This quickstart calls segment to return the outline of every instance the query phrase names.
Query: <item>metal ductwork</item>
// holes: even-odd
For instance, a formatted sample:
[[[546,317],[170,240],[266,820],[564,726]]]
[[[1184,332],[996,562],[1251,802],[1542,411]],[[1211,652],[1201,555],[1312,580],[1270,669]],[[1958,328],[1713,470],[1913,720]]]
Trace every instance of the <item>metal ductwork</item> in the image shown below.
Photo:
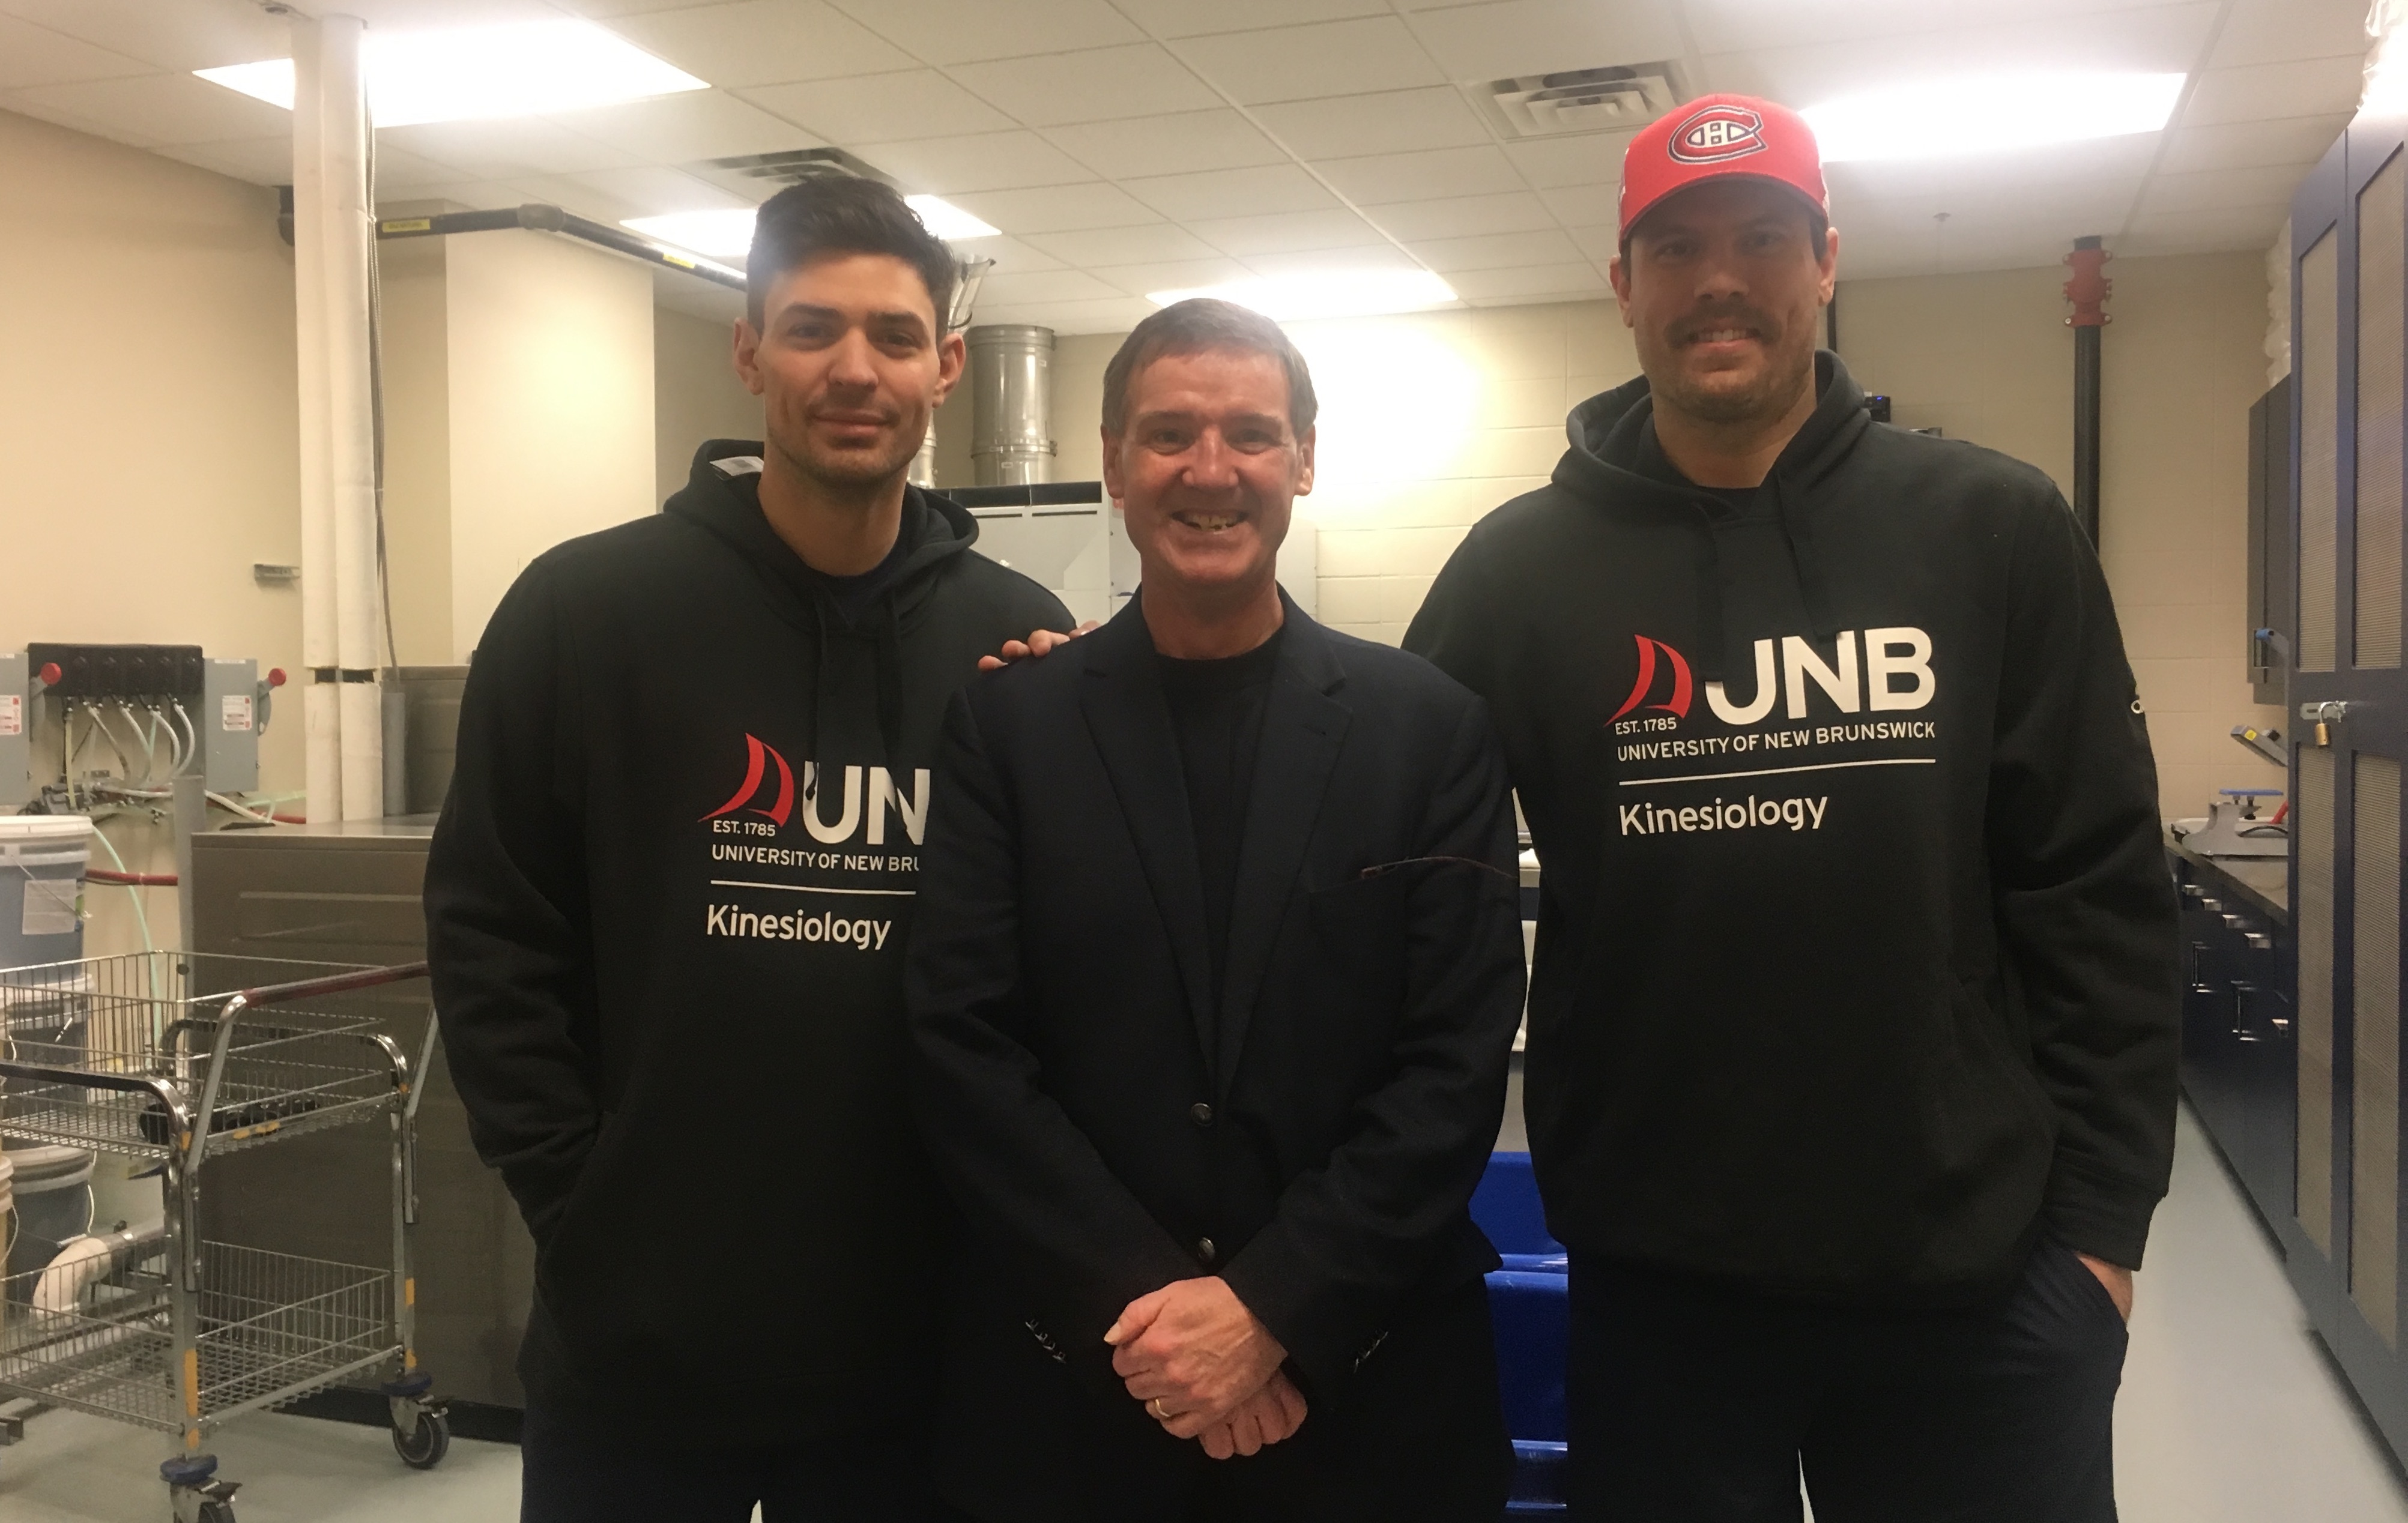
[[[1015,324],[975,327],[968,332],[968,382],[972,390],[972,457],[975,485],[1004,486],[1044,483],[1050,479],[1055,447],[1050,435],[1051,370],[1055,334],[1046,327]]]
[[[946,320],[946,333],[961,332],[970,320],[978,293],[987,274],[992,270],[996,262],[990,258],[957,262],[954,290]],[[932,415],[922,444],[907,477],[911,484],[932,491],[936,485],[937,426]]]

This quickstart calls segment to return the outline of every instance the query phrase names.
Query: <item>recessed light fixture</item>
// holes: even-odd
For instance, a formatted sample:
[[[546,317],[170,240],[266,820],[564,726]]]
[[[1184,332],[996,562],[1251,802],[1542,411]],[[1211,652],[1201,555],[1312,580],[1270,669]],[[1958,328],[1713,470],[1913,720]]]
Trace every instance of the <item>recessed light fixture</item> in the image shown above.
[[[1843,97],[1801,111],[1813,129],[1825,162],[1921,160],[1973,155],[2161,130],[2172,112],[2186,77],[2177,73],[2062,72],[1981,76],[1919,82]]]
[[[1227,283],[1211,287],[1150,292],[1147,298],[1160,307],[1197,297],[1215,298],[1248,307],[1279,320],[1391,314],[1443,306],[1458,301],[1455,292],[1439,276],[1426,270],[1383,270],[1313,272]]]
[[[602,27],[574,20],[450,30],[367,34],[362,58],[373,120],[379,127],[567,112],[647,97],[710,88],[709,83],[644,52]],[[294,62],[288,58],[194,71],[202,78],[290,109],[294,94]]]
[[[683,212],[624,220],[622,224],[654,238],[700,254],[738,258],[749,252],[756,213],[752,207]],[[948,240],[997,235],[998,230],[934,195],[913,195],[904,198],[934,235]]]

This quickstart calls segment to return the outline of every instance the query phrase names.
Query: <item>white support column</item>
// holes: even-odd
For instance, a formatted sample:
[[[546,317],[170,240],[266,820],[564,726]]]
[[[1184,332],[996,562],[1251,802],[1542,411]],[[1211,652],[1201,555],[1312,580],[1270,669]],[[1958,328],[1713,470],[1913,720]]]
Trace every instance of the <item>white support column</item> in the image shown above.
[[[314,474],[316,491],[305,480],[305,638],[313,676],[331,667],[355,680],[312,684],[308,701],[310,819],[373,818],[383,813],[381,709],[377,682],[355,678],[382,667],[380,591],[377,574],[369,331],[369,256],[374,229],[368,170],[370,124],[361,59],[365,24],[356,18],[339,15],[295,22],[295,241],[297,261],[314,258],[314,274],[299,283],[305,473]],[[321,396],[313,406],[308,395],[314,381]]]

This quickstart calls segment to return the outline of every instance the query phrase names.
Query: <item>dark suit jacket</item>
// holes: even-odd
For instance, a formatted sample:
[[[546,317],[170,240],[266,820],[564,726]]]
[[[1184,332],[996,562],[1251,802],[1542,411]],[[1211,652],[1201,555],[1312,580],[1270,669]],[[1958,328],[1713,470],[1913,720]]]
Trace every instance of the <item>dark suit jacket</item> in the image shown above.
[[[1141,1416],[1111,1375],[1102,1335],[1128,1302],[1174,1280],[1218,1273],[1282,1343],[1315,1412],[1343,1400],[1365,1355],[1414,1311],[1498,1262],[1466,1207],[1497,1134],[1524,982],[1512,810],[1502,759],[1481,701],[1416,657],[1326,631],[1289,605],[1240,848],[1221,1008],[1207,1008],[1211,977],[1201,889],[1179,754],[1140,605],[1134,602],[1106,627],[1054,654],[978,680],[953,701],[941,753],[907,974],[924,1132],[968,1221],[968,1312],[957,1310],[951,1382],[976,1393],[983,1442],[1010,1445],[1013,1426],[1055,1421],[1059,1394],[1029,1388],[1049,1379]]]

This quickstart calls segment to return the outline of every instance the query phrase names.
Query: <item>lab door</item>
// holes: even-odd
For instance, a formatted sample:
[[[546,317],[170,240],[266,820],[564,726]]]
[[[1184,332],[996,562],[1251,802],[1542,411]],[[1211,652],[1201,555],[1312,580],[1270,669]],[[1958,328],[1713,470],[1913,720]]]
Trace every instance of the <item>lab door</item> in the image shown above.
[[[2403,382],[2408,371],[2408,157],[2402,154],[2402,121],[2359,120],[2335,146],[2295,200],[2292,232],[2297,619],[2287,695],[2292,713],[2293,919],[2298,940],[2298,1159],[2293,1219],[2282,1225],[2292,1274],[2318,1326],[2395,1446],[2408,1448],[2408,1362],[2402,1362],[2401,1012],[2403,761],[2408,761],[2408,676],[2402,669]]]

